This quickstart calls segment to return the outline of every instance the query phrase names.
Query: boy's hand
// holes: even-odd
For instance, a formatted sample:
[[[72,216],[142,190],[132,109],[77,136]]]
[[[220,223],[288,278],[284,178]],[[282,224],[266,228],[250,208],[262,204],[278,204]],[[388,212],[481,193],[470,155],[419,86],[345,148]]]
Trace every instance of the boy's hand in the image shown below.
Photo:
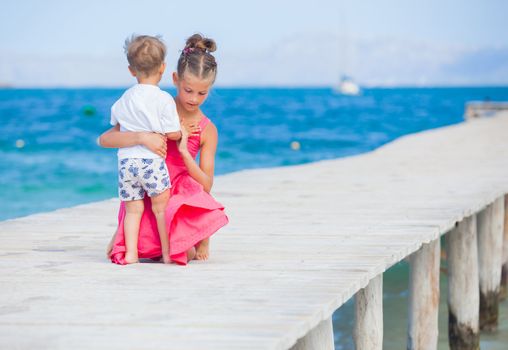
[[[164,159],[166,157],[167,145],[167,141],[165,136],[157,133],[147,132],[142,133],[142,145],[146,147],[151,151],[155,153]]]

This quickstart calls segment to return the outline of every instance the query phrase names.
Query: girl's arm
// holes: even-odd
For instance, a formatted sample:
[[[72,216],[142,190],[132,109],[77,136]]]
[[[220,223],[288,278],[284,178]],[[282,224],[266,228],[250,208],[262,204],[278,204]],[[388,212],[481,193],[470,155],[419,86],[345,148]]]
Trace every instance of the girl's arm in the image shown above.
[[[214,124],[210,123],[203,131],[201,137],[202,144],[200,154],[200,162],[199,167],[187,148],[187,140],[189,135],[186,129],[182,127],[182,138],[179,144],[179,150],[191,177],[201,184],[206,192],[210,192],[213,184],[215,155],[218,141],[218,134],[217,129]]]
[[[103,133],[99,138],[99,145],[106,148],[117,148],[128,147],[138,145],[143,145],[153,152],[162,157],[165,158],[167,145],[165,136],[156,133],[148,132],[121,132],[119,123],[116,126]]]

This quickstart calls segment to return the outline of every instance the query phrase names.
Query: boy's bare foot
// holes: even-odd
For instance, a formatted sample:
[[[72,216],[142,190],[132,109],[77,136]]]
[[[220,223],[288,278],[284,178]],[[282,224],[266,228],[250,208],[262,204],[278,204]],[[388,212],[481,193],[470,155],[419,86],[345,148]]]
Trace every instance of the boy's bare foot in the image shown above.
[[[197,248],[196,257],[197,260],[207,260],[209,257],[209,239],[207,238],[200,242]]]
[[[137,263],[139,262],[137,254],[126,254],[124,258],[126,264],[130,264]]]
[[[187,261],[190,261],[194,259],[196,255],[196,249],[193,247],[191,248],[187,251]]]

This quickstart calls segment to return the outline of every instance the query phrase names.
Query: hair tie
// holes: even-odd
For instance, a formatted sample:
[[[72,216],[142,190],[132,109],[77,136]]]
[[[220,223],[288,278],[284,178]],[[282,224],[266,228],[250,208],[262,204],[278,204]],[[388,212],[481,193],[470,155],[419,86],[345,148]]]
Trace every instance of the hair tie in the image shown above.
[[[186,47],[188,48],[183,49],[182,53],[185,55],[187,55],[193,52],[194,50],[194,48],[190,47]]]

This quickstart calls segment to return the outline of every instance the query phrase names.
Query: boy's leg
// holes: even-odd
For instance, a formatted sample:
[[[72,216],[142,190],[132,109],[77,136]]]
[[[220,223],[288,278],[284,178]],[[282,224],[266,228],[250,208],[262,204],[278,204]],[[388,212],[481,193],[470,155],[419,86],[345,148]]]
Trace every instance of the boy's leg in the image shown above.
[[[157,226],[160,238],[161,244],[162,254],[164,263],[170,263],[169,250],[169,242],[168,233],[166,228],[165,211],[170,195],[169,189],[159,194],[151,197],[152,209],[155,216],[157,222]]]
[[[125,205],[126,213],[124,221],[124,230],[126,250],[125,260],[127,264],[134,263],[138,262],[138,240],[140,223],[141,219],[144,209],[144,204],[142,199],[140,200],[125,201]]]

